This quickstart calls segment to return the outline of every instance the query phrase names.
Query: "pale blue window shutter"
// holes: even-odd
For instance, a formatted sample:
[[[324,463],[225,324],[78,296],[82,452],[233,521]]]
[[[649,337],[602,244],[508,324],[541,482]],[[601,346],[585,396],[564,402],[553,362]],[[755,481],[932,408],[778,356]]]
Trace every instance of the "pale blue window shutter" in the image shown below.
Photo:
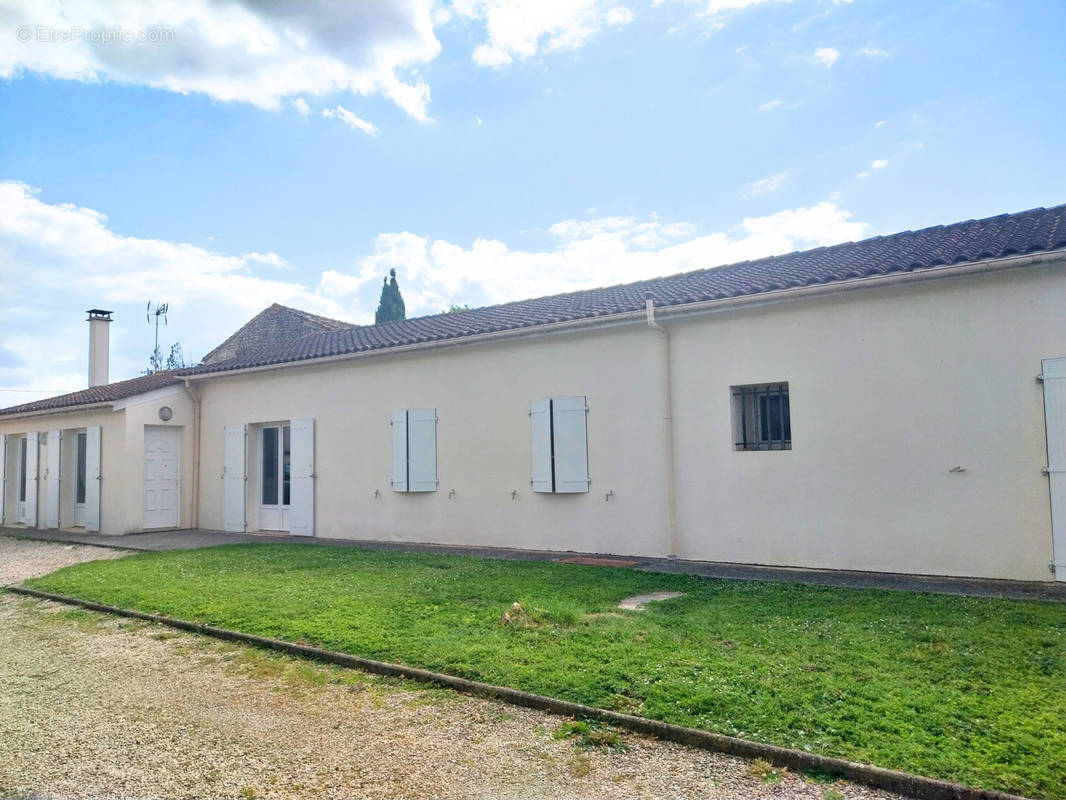
[[[531,435],[531,487],[534,492],[553,492],[551,400],[545,399],[534,401],[531,405],[530,413]]]
[[[564,396],[552,398],[552,426],[553,430],[555,493],[579,493],[588,492],[589,486],[586,416],[586,398],[582,396]]]
[[[436,447],[436,431],[437,417],[435,408],[413,408],[407,410],[407,437],[408,491],[413,492],[427,492],[436,491],[438,486]]]
[[[314,536],[314,481],[315,475],[314,434],[314,419],[291,419],[290,428],[290,445],[291,449],[290,478],[290,531],[291,535]]]
[[[394,413],[392,417],[393,465],[392,490],[398,492],[408,492],[408,431],[407,410]]]

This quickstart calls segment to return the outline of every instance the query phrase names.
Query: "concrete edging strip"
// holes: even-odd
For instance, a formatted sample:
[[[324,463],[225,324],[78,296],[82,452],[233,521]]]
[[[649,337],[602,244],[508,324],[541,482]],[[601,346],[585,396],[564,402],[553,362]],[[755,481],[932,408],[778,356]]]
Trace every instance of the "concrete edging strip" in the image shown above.
[[[762,758],[777,766],[797,771],[817,770],[838,775],[858,783],[923,800],[1027,800],[1022,797],[992,790],[982,789],[793,749],[751,741],[594,707],[398,664],[373,660],[352,655],[159,615],[122,608],[19,586],[3,587],[13,593],[82,607],[90,610],[139,619],[224,640],[237,642],[385,676],[401,677],[450,688],[462,693],[499,700],[514,705],[545,711],[564,716],[599,720],[624,729],[697,748],[744,758]]]

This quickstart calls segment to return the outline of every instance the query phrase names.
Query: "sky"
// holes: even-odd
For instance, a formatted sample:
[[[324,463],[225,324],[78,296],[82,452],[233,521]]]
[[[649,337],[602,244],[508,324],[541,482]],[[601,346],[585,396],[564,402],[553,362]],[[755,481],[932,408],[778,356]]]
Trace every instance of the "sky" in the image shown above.
[[[395,267],[410,317],[664,275],[762,256],[1066,202],[1066,58],[1061,42],[1066,4],[1060,0],[405,0],[277,2],[0,0],[0,407],[87,386],[88,308],[111,309],[111,378],[133,378],[147,368],[155,331],[144,316],[148,300],[170,303],[160,348],[179,342],[194,363],[259,311],[276,302],[360,324],[372,323],[383,277]]]

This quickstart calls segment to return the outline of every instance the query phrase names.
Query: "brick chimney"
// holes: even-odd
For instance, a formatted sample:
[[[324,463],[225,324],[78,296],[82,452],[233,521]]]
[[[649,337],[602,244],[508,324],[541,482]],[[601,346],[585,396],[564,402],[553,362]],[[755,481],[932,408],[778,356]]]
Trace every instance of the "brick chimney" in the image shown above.
[[[105,385],[109,382],[109,326],[112,321],[111,315],[112,311],[97,309],[91,309],[87,311],[89,316],[87,320],[90,324],[89,349],[89,364],[88,368],[89,388]]]

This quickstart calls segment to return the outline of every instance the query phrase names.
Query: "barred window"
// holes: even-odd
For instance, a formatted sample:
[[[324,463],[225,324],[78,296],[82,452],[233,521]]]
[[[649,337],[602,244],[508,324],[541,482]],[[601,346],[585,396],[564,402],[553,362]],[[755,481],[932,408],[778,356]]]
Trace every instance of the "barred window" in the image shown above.
[[[733,406],[733,424],[734,446],[737,451],[762,450],[791,450],[791,435],[788,382],[778,383],[731,387]]]

